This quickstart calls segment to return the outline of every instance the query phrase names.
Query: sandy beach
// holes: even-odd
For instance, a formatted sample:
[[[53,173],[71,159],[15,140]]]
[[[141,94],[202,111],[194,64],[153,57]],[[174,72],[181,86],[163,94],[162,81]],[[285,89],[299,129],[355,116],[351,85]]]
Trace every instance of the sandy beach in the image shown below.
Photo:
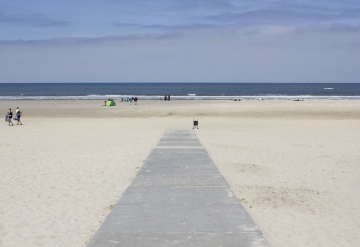
[[[49,246],[83,247],[95,233],[134,177],[148,155],[163,135],[167,129],[192,129],[192,118],[199,119],[199,128],[194,131],[237,197],[249,212],[271,247],[307,246],[350,247],[360,245],[360,101],[329,100],[305,101],[206,101],[174,100],[170,102],[140,99],[137,105],[116,101],[116,107],[102,107],[103,101],[91,100],[67,100],[0,101],[4,117],[9,106],[14,111],[18,105],[23,113],[22,126],[10,126],[5,122],[1,125],[0,222],[0,246],[12,247]]]

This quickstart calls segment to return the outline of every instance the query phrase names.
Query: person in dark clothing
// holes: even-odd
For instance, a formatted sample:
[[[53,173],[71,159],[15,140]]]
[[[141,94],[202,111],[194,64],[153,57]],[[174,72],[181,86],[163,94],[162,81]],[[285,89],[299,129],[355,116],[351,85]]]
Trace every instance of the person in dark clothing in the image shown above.
[[[12,121],[13,114],[11,110],[11,109],[10,107],[8,113],[7,111],[8,119],[9,126],[12,125],[14,125]]]

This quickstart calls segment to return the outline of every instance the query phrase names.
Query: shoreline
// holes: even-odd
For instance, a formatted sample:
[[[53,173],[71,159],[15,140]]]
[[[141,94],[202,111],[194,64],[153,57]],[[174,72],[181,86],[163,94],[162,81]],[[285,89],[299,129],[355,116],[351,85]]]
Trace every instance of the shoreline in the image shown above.
[[[205,96],[197,95],[185,96],[187,95],[181,96],[171,95],[171,101],[175,100],[176,101],[206,101],[210,100],[221,101],[255,101],[259,100],[276,101],[297,101],[320,100],[324,100],[329,101],[336,100],[360,100],[360,96],[358,95],[353,96],[335,95],[325,96],[303,95],[258,95],[250,96],[243,95],[235,96]],[[0,101],[24,101],[28,100],[32,101],[61,100],[103,100],[112,99],[119,103],[121,98],[131,97],[136,96],[134,95],[100,95],[95,97],[93,96],[0,96]],[[152,96],[140,95],[136,95],[140,100],[158,100],[163,101],[165,97],[160,95]]]

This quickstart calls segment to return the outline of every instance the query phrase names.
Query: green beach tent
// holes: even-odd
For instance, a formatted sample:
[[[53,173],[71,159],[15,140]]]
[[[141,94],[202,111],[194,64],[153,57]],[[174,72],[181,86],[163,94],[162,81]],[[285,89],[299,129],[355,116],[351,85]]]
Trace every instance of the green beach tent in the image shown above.
[[[111,100],[107,101],[106,103],[106,106],[116,106],[116,105],[115,101],[111,101],[113,100],[109,101]]]

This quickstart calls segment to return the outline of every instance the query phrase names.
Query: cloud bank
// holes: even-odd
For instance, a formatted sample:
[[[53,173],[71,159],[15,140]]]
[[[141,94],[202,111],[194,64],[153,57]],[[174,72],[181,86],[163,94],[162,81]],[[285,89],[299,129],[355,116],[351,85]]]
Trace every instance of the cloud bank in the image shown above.
[[[238,1],[217,0],[179,1],[172,0],[148,1],[142,0],[130,2],[121,0],[91,1],[92,7],[88,12],[85,3],[76,3],[68,15],[65,9],[70,2],[66,1],[55,7],[15,6],[9,0],[7,5],[0,5],[0,28],[4,30],[0,38],[0,65],[3,69],[0,78],[0,82],[180,82],[360,82],[360,74],[357,67],[360,62],[360,4],[354,1],[304,1],[290,3],[286,1]],[[35,4],[44,4],[45,1],[35,0]]]

